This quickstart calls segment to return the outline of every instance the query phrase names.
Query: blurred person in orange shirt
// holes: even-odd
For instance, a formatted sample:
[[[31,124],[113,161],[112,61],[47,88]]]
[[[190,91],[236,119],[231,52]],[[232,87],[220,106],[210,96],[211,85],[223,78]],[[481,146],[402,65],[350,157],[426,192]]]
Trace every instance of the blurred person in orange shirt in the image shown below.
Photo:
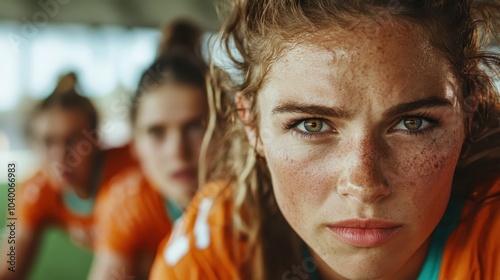
[[[36,155],[40,158],[40,166],[34,175],[20,185],[18,191],[16,213],[15,243],[8,243],[7,238],[3,238],[0,267],[0,279],[25,279],[36,256],[44,230],[53,226],[63,228],[76,245],[86,248],[92,248],[93,240],[94,202],[101,187],[115,174],[121,170],[134,164],[129,147],[123,147],[104,150],[100,149],[97,129],[98,123],[98,114],[92,102],[86,97],[80,95],[77,89],[77,79],[75,74],[71,73],[61,77],[54,92],[38,104],[33,113],[29,128],[29,136]],[[11,251],[15,251],[15,269],[4,257]]]
[[[206,66],[199,53],[201,31],[194,25],[186,21],[177,21],[168,26],[157,59],[143,74],[137,91],[132,101],[131,118],[133,129],[132,149],[141,168],[131,168],[114,177],[103,195],[99,197],[97,204],[98,215],[96,253],[89,279],[96,280],[131,275],[137,279],[146,279],[159,242],[170,233],[173,223],[182,213],[198,189],[198,160],[205,130],[205,122],[208,110],[205,89],[205,80]]]

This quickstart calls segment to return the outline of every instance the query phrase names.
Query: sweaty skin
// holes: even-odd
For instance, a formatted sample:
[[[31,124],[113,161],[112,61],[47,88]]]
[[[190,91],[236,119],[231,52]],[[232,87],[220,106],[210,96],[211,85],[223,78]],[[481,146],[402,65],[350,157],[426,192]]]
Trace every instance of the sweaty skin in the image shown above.
[[[334,27],[324,31],[324,36],[306,39],[287,49],[272,66],[258,97],[260,140],[259,148],[267,160],[278,205],[287,221],[309,247],[324,279],[399,279],[416,278],[424,261],[428,248],[429,236],[440,220],[449,200],[453,175],[464,139],[464,120],[458,100],[458,84],[446,59],[434,48],[418,29],[410,25],[365,21],[349,31]],[[337,236],[326,226],[349,219],[375,219],[396,224],[398,229],[389,239],[375,246],[353,246]],[[401,105],[419,101],[411,106]]]

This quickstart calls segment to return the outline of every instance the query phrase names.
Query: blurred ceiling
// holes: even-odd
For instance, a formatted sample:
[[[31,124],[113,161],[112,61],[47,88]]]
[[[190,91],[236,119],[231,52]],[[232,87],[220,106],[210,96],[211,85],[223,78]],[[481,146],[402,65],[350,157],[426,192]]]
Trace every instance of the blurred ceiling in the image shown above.
[[[207,30],[214,30],[219,26],[215,9],[215,0],[0,0],[0,20],[18,21],[24,23],[28,22],[37,25],[43,25],[47,22],[52,23],[80,23],[92,25],[118,25],[128,27],[156,27],[171,20],[181,17],[187,17],[193,20]]]

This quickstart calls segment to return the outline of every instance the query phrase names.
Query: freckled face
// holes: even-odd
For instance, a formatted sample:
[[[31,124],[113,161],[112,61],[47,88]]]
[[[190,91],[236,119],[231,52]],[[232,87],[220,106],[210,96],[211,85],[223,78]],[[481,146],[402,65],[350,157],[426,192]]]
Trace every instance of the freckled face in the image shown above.
[[[453,175],[464,139],[464,124],[457,97],[457,83],[445,61],[413,27],[367,23],[349,31],[333,28],[327,31],[327,39],[304,42],[288,50],[272,66],[258,98],[262,146],[272,177],[273,188],[278,205],[287,221],[312,250],[323,275],[359,279],[416,277],[425,258],[429,236],[441,218],[449,199]]]

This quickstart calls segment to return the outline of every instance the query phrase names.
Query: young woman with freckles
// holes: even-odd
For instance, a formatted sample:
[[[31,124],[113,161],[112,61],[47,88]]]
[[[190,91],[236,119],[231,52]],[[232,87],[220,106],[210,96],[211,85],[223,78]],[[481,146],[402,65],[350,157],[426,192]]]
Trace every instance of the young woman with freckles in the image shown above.
[[[242,73],[242,81],[231,88],[222,87],[214,74],[212,85],[214,95],[211,114],[221,125],[208,132],[214,135],[223,134],[227,144],[215,162],[225,173],[230,184],[214,183],[200,193],[157,255],[150,279],[495,279],[499,277],[500,187],[500,96],[493,84],[500,74],[500,53],[484,51],[484,39],[498,31],[500,5],[493,1],[453,0],[427,1],[365,1],[264,1],[240,0],[228,5],[228,14],[221,33],[228,53]],[[208,173],[208,180],[220,174]]]

